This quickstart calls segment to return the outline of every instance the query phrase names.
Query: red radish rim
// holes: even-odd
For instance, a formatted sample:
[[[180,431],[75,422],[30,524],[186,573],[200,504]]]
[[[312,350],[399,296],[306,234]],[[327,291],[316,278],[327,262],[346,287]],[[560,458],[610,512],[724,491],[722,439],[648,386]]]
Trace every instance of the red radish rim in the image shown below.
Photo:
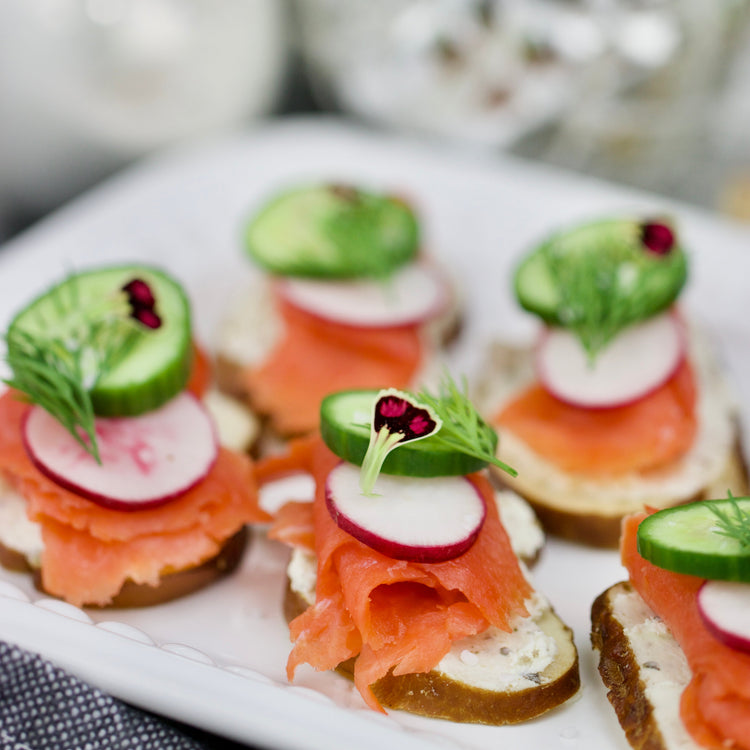
[[[425,263],[417,264],[432,276],[442,290],[433,304],[425,311],[419,314],[414,313],[397,322],[389,323],[368,323],[363,321],[357,322],[347,321],[335,316],[330,316],[299,303],[286,293],[285,289],[294,283],[295,279],[284,277],[274,277],[274,287],[276,294],[288,304],[300,311],[320,320],[347,328],[373,330],[395,329],[412,327],[436,318],[450,308],[454,301],[454,293],[451,285],[442,271],[436,265]],[[345,279],[335,283],[346,284]]]
[[[534,348],[534,368],[540,383],[545,390],[556,399],[571,406],[589,411],[604,411],[632,405],[652,394],[665,385],[675,374],[688,358],[688,340],[686,326],[682,316],[678,310],[674,308],[668,312],[673,317],[680,344],[680,353],[673,368],[663,377],[646,390],[642,391],[639,395],[627,398],[612,404],[583,404],[560,393],[550,386],[541,373],[545,369],[540,365],[541,351],[547,338],[551,335],[551,328],[546,326],[541,329]]]
[[[163,494],[150,500],[130,501],[115,498],[81,487],[48,467],[37,458],[27,439],[27,423],[34,408],[33,404],[23,416],[21,428],[21,441],[27,456],[37,470],[60,487],[78,496],[92,501],[104,509],[126,512],[135,512],[152,509],[168,503],[181,497],[198,485],[209,475],[218,460],[219,450],[218,435],[213,421],[209,420],[213,438],[216,449],[214,456],[203,474],[199,475],[193,480],[172,492]],[[189,392],[182,393],[193,400],[203,408],[199,399]]]
[[[364,544],[387,557],[414,563],[438,563],[457,558],[473,546],[486,521],[487,507],[485,499],[473,483],[468,478],[463,477],[479,498],[482,509],[481,518],[474,531],[456,543],[427,546],[423,545],[411,545],[387,539],[361,526],[340,510],[336,504],[328,481],[326,481],[325,492],[326,507],[331,517],[339,528]]]
[[[701,593],[708,584],[713,583],[709,579],[701,584],[696,595],[699,614],[704,625],[712,636],[723,644],[735,650],[743,652],[750,652],[750,637],[744,638],[721,628],[712,621],[710,617],[706,614],[701,602]]]

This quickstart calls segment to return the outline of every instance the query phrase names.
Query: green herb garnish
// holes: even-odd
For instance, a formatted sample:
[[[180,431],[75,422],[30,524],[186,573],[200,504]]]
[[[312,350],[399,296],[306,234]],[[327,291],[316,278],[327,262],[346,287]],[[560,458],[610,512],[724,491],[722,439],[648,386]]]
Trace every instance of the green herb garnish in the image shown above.
[[[483,464],[490,463],[516,477],[517,472],[496,457],[497,435],[481,418],[466,394],[466,384],[464,379],[463,392],[446,372],[442,380],[437,395],[423,389],[416,395],[394,389],[380,391],[375,401],[370,426],[370,442],[361,465],[360,484],[363,494],[370,495],[386,457],[393,450],[410,441],[427,438],[434,449],[452,451],[476,458]]]
[[[13,377],[3,381],[11,387],[23,393],[29,401],[42,407],[64,426],[82,447],[101,463],[95,433],[95,417],[89,393],[84,383],[85,379],[80,360],[71,354],[61,341],[39,340],[23,331],[18,331],[6,338],[8,348],[7,361],[13,372]]]
[[[742,509],[730,490],[728,496],[730,510],[724,510],[716,504],[711,502],[706,503],[707,508],[716,516],[718,528],[713,532],[737,541],[743,550],[750,549],[750,512]]]
[[[418,228],[414,214],[405,204],[388,196],[369,193],[350,186],[334,186],[328,188],[339,200],[338,209],[322,219],[320,226],[321,233],[346,256],[346,264],[356,271],[358,276],[383,279],[388,277],[409,258],[413,256],[418,245]]]
[[[576,333],[591,360],[625,327],[649,317],[666,308],[675,300],[687,279],[687,260],[668,222],[639,222],[631,220],[602,220],[554,235],[523,261],[516,274],[516,292],[522,305],[545,318],[548,322],[565,327]]]
[[[417,398],[432,409],[442,421],[442,429],[431,438],[436,443],[494,465],[512,476],[517,476],[517,471],[497,458],[495,454],[497,435],[482,419],[467,395],[468,389],[466,378],[462,379],[461,389],[449,374],[445,372],[436,395],[424,390],[420,391]]]

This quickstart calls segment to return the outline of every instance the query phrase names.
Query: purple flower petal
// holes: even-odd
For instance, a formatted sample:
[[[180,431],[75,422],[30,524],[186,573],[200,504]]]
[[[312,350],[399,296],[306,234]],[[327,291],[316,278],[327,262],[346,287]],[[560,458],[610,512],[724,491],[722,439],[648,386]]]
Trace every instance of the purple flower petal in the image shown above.
[[[160,318],[153,310],[145,308],[133,310],[132,316],[143,325],[151,329],[157,329],[161,326],[162,322]]]
[[[425,408],[411,402],[405,395],[397,395],[389,393],[380,398],[376,403],[374,417],[373,428],[377,434],[384,426],[390,434],[399,433],[403,435],[402,442],[422,437],[436,430],[437,423],[430,412]]]
[[[650,222],[641,225],[641,240],[644,246],[650,251],[658,255],[664,255],[670,252],[675,243],[675,238],[673,230],[668,226],[664,224],[656,222]]]
[[[128,300],[133,308],[145,308],[152,309],[155,305],[155,298],[149,285],[143,280],[136,278],[131,281],[122,288],[128,295]]]
[[[408,404],[406,400],[402,398],[387,397],[380,400],[377,405],[378,412],[382,417],[391,419],[402,416],[406,411]]]

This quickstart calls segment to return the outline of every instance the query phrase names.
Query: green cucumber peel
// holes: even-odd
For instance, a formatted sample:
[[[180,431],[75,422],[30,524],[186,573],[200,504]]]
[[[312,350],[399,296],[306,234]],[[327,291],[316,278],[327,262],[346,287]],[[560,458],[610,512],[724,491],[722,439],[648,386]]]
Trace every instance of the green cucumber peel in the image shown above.
[[[22,393],[27,400],[44,408],[63,425],[90,454],[100,461],[94,425],[96,416],[133,416],[157,408],[185,388],[191,367],[192,351],[189,304],[182,288],[170,277],[158,269],[145,266],[125,266],[104,268],[73,274],[38,297],[15,316],[6,334],[7,360],[13,375],[4,382]],[[144,281],[154,299],[144,304],[136,303],[124,287],[132,281]]]
[[[244,246],[249,257],[265,270],[273,274],[326,279],[385,278],[416,257],[419,244],[419,227],[413,211],[400,199],[361,190],[347,185],[312,185],[286,191],[276,196],[261,208],[246,225],[244,233]]]
[[[644,519],[638,527],[637,546],[639,554],[654,565],[675,572],[698,576],[706,579],[750,582],[750,497],[734,497],[730,492],[728,498],[695,502],[658,511]]]
[[[548,324],[566,327],[575,333],[592,359],[624,328],[664,310],[675,301],[686,282],[688,271],[687,258],[668,221],[650,222],[619,219],[608,219],[590,223],[552,236],[523,259],[514,274],[514,291],[521,306],[540,317]],[[649,234],[654,228],[670,239],[659,245],[653,243]]]

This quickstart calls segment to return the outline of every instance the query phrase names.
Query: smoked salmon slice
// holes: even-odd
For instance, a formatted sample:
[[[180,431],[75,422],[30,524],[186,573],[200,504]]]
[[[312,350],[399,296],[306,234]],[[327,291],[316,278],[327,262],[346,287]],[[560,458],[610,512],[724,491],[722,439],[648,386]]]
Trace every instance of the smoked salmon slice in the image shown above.
[[[296,471],[306,471],[316,479],[316,494],[312,506],[312,521],[317,559],[316,602],[289,624],[294,645],[286,667],[291,680],[298,665],[307,663],[320,670],[332,669],[355,655],[354,683],[370,707],[383,711],[369,686],[392,670],[395,675],[430,671],[450,649],[455,640],[484,631],[490,624],[509,631],[513,615],[527,615],[525,601],[533,590],[520,567],[498,515],[491,486],[481,473],[469,478],[487,502],[487,517],[475,544],[460,557],[440,563],[415,563],[386,557],[341,530],[332,519],[325,504],[325,484],[328,474],[340,461],[317,436],[294,442],[289,455],[259,462],[258,473],[260,483]],[[278,515],[269,535],[282,540],[289,537],[283,515]],[[294,528],[299,528],[300,514],[296,509],[287,517]]]
[[[270,521],[270,517],[259,507],[252,463],[248,458],[222,448],[212,469],[203,481],[178,498],[159,507],[129,512],[108,509],[59,486],[42,474],[31,462],[21,442],[21,424],[29,407],[14,391],[8,391],[0,397],[0,471],[27,501],[27,516],[41,526],[44,545],[42,560],[42,580],[46,590],[76,605],[108,603],[128,578],[138,583],[157,583],[159,572],[188,568],[216,555],[224,542],[246,523]]]
[[[310,551],[314,551],[314,522],[311,502],[291,501],[284,504],[276,513],[268,533],[269,537],[282,542],[291,547],[301,547]]]
[[[423,344],[418,325],[409,325],[390,328],[358,328],[324,320],[299,309],[279,299],[277,305],[285,328],[281,338],[263,365],[247,368],[243,375],[252,405],[260,413],[269,416],[273,428],[283,435],[299,435],[316,430],[319,420],[319,406],[323,397],[337,390],[357,388],[407,387],[413,380],[423,360]]]
[[[199,399],[203,397],[208,388],[212,378],[212,371],[210,359],[204,348],[194,341],[192,347],[193,356],[190,377],[185,388]]]
[[[733,649],[720,642],[706,629],[698,610],[696,596],[703,579],[658,568],[642,558],[637,551],[637,527],[647,514],[639,514],[625,519],[621,546],[622,560],[628,570],[632,584],[644,600],[665,623],[684,652],[692,672],[692,678],[681,698],[680,715],[688,731],[698,744],[712,750],[725,750],[729,747],[750,750],[750,654]]]
[[[653,470],[678,458],[690,448],[696,435],[697,423],[695,412],[696,389],[691,366],[686,360],[665,384],[641,399],[628,405],[604,409],[585,409],[573,406],[554,397],[539,384],[533,384],[505,406],[492,421],[499,427],[515,434],[536,452],[564,471],[589,475],[615,475]]]

